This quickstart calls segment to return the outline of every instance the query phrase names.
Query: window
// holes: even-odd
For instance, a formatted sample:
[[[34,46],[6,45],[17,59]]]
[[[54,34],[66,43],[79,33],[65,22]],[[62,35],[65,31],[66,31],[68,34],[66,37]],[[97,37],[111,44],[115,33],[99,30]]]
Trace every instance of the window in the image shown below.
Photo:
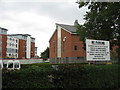
[[[14,52],[14,49],[12,49],[12,52]]]
[[[19,50],[15,49],[15,53],[18,53],[18,51]]]
[[[16,47],[17,49],[17,45],[16,43]]]
[[[68,57],[66,57],[66,60],[68,60]]]
[[[77,57],[77,59],[80,59],[82,57]]]
[[[0,42],[2,40],[2,36],[0,36]]]
[[[77,49],[77,45],[75,45],[74,48],[75,52]]]
[[[8,55],[11,56],[11,54]]]
[[[0,30],[2,31],[3,34],[4,32],[4,30]]]
[[[15,56],[17,57],[17,53]]]
[[[14,44],[11,45],[14,46]]]

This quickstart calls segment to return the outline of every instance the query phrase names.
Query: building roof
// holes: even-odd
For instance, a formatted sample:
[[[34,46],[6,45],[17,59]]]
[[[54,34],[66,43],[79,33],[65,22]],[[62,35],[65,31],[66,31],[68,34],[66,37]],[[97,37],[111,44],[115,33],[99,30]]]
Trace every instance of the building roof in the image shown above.
[[[78,34],[76,33],[77,29],[77,25],[79,25],[78,20],[75,20],[74,25],[70,25],[60,24],[56,23],[56,26],[60,26],[61,27],[67,31],[71,34]],[[57,30],[58,29],[56,29],[49,41],[49,43],[51,39],[54,35]]]
[[[36,39],[33,37],[31,37],[31,39]]]
[[[9,31],[7,29],[0,27],[0,29],[7,31]]]
[[[13,36],[11,37],[20,36],[24,36],[25,37],[30,36],[31,39],[34,40],[36,39],[33,37],[32,38],[30,34],[9,34],[6,36]],[[21,39],[20,37],[19,39]]]
[[[32,36],[28,34],[8,34],[8,36],[20,36],[18,35],[27,36]]]
[[[59,24],[56,23],[56,25],[60,26],[65,29],[72,33],[76,33],[77,29],[76,25],[71,25]]]

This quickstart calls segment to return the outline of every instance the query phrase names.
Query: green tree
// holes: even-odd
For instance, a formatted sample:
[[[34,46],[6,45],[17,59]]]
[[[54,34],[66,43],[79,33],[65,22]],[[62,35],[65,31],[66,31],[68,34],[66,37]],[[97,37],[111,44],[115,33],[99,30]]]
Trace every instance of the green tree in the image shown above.
[[[90,2],[78,2],[79,6],[79,8],[84,7],[82,6],[87,6],[87,7],[89,11],[87,12],[86,13],[84,19],[85,19],[85,23],[82,25],[78,25],[78,31],[77,31],[79,35],[81,40],[84,41],[85,41],[85,38],[94,39],[106,40],[111,41],[110,44],[112,48],[115,45],[119,46],[118,47],[116,51],[117,51],[119,59],[120,59],[120,2],[94,2],[88,1]]]
[[[48,58],[49,58],[49,47],[47,47],[47,49],[43,52],[41,54],[41,58],[45,59]]]

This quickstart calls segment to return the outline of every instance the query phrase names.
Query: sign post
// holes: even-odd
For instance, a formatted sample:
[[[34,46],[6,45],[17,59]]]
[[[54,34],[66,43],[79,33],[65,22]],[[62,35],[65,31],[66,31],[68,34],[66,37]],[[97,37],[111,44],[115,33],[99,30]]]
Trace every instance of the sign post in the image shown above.
[[[96,40],[86,39],[86,54],[87,60],[88,62],[92,61],[96,61],[94,62],[99,61],[110,61],[110,48],[109,41],[100,40]]]

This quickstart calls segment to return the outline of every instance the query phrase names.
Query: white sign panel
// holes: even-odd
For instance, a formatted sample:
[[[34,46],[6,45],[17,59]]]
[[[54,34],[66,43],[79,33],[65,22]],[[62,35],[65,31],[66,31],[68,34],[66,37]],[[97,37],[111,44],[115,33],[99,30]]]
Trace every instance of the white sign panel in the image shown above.
[[[97,40],[86,39],[86,53],[87,61],[109,61],[110,59],[110,50],[109,41]]]

